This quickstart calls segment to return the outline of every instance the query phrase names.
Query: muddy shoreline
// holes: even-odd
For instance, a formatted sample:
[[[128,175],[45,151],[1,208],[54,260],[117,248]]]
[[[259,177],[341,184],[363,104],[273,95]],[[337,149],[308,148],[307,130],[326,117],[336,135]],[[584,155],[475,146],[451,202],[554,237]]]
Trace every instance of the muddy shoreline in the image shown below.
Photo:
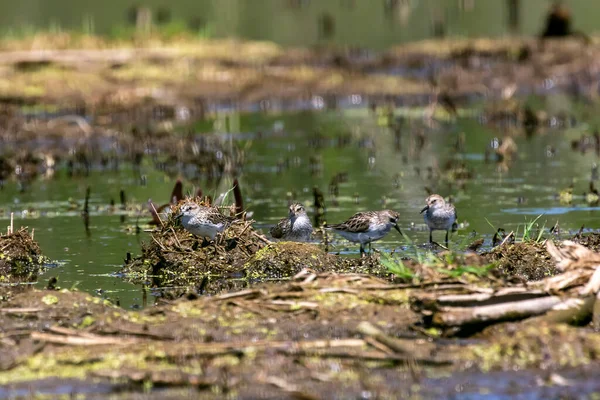
[[[193,395],[208,398],[350,398],[445,397],[461,386],[466,393],[530,393],[555,397],[597,392],[600,318],[598,234],[583,235],[553,247],[550,241],[504,242],[486,254],[437,252],[433,260],[386,259],[378,253],[365,260],[330,254],[313,244],[273,243],[252,228],[250,218],[241,217],[214,246],[188,234],[176,223],[177,203],[170,216],[158,221],[140,256],[127,255],[121,278],[156,288],[172,285],[189,287],[142,311],[131,311],[86,293],[58,288],[52,280],[45,291],[23,286],[0,286],[0,398],[37,390],[52,397],[61,384],[72,393],[107,394],[123,398]],[[0,140],[9,145],[49,141],[55,144],[43,155],[37,147],[0,155],[0,179],[7,179],[18,171],[23,182],[52,169],[58,160],[70,166],[72,175],[84,174],[96,163],[108,168],[124,160],[141,162],[146,151],[154,167],[168,171],[175,164],[216,179],[235,176],[243,164],[244,152],[215,139],[176,134],[173,126],[204,118],[219,107],[270,112],[301,104],[308,109],[335,108],[352,97],[392,121],[394,105],[440,104],[447,118],[460,114],[460,106],[480,97],[509,101],[531,93],[561,90],[593,101],[593,84],[600,73],[600,45],[571,39],[541,43],[528,39],[420,43],[376,54],[350,49],[285,49],[266,43],[223,41],[138,43],[135,50],[111,47],[114,43],[80,41],[65,35],[60,42],[45,42],[52,51],[40,51],[33,41],[26,52],[10,50],[29,46],[0,43],[4,51],[0,66],[0,102],[8,123],[0,128]],[[0,262],[1,274],[28,281],[36,279],[43,258],[29,231],[21,230],[0,239],[4,254],[19,265]],[[520,105],[499,106],[517,120],[528,115]],[[116,150],[103,159],[99,156],[106,145]],[[490,381],[500,376],[506,386]],[[18,269],[26,260],[32,269]]]
[[[8,391],[16,393],[25,382],[43,390],[46,381],[72,385],[73,390],[88,381],[88,389],[99,393],[110,388],[126,398],[144,390],[178,391],[186,388],[208,398],[218,398],[227,393],[235,397],[325,398],[335,394],[341,397],[353,396],[367,388],[380,396],[392,398],[398,394],[435,393],[428,383],[445,376],[460,380],[467,374],[514,373],[515,369],[526,370],[546,387],[567,390],[551,380],[562,379],[566,366],[581,371],[582,376],[590,376],[590,365],[596,364],[600,343],[594,329],[559,323],[544,315],[519,322],[500,322],[478,331],[468,340],[452,338],[456,331],[441,328],[434,314],[451,312],[440,306],[423,305],[426,299],[434,300],[445,292],[447,298],[476,286],[481,290],[496,286],[493,281],[464,279],[431,284],[393,284],[365,274],[314,274],[309,270],[282,284],[267,283],[210,297],[180,299],[141,311],[127,311],[85,293],[62,290],[32,290],[14,295],[0,304],[0,317],[3,329],[1,351],[0,382]],[[474,391],[494,387],[482,379],[470,383]]]
[[[0,300],[0,384],[3,397],[18,394],[25,385],[53,396],[55,385],[66,385],[71,391],[94,394],[113,393],[119,398],[134,398],[141,391],[174,396],[191,391],[207,398],[220,398],[225,395],[240,398],[306,398],[351,397],[367,391],[382,398],[426,394],[443,397],[448,389],[430,386],[443,375],[445,382],[464,382],[465,376],[480,376],[469,384],[469,390],[503,393],[510,387],[490,383],[485,377],[503,374],[516,380],[515,371],[521,370],[546,393],[570,393],[581,389],[573,383],[595,382],[592,365],[597,365],[600,343],[596,330],[600,300],[596,300],[595,266],[600,260],[600,253],[571,241],[553,246],[551,241],[504,243],[485,255],[442,252],[423,265],[407,259],[402,264],[416,274],[411,279],[384,273],[378,254],[365,260],[345,258],[321,252],[311,244],[271,243],[253,231],[248,221],[241,220],[226,231],[222,243],[205,246],[178,226],[173,214],[159,227],[140,258],[129,261],[125,271],[170,279],[180,277],[179,284],[202,285],[205,278],[219,273],[224,283],[231,274],[244,272],[247,278],[245,287],[218,284],[203,297],[192,291],[175,300],[162,299],[158,305],[139,311],[129,311],[86,293],[57,288],[50,282],[46,290],[23,288],[4,292]],[[577,236],[576,240],[592,247],[599,241],[596,234]],[[522,382],[520,391],[525,394],[527,383]],[[589,383],[590,393],[600,389]],[[529,275],[537,270],[539,277]]]
[[[562,90],[579,92],[583,96],[592,96],[592,84],[600,70],[600,47],[595,40],[587,44],[576,38],[539,41],[527,38],[430,41],[411,44],[378,53],[357,49],[320,48],[314,49],[283,48],[270,43],[223,40],[189,41],[141,41],[133,49],[130,44],[105,42],[97,40],[67,37],[44,36],[37,41],[16,43],[1,43],[0,99],[3,103],[20,104],[48,104],[86,108],[94,113],[108,107],[137,107],[149,104],[187,107],[201,114],[220,106],[276,110],[304,103],[307,108],[319,97],[317,107],[334,108],[345,101],[344,96],[360,95],[363,104],[388,100],[409,104],[427,104],[435,91],[446,94],[459,102],[474,98],[506,98],[515,86],[519,95]],[[9,51],[15,48],[32,50]]]

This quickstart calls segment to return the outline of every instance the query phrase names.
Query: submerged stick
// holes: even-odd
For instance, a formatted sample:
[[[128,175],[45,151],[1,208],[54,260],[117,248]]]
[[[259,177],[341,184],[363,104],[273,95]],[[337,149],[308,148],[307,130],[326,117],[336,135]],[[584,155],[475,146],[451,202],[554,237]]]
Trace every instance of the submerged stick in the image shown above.
[[[125,210],[126,208],[126,197],[125,192],[122,188],[120,191],[120,198],[121,210]]]
[[[89,201],[91,193],[91,188],[89,185],[86,189],[86,193],[84,203],[83,213],[89,214]]]
[[[91,193],[91,188],[89,185],[86,189],[86,193],[84,202],[84,206],[82,214],[86,235],[89,237],[91,234],[89,226],[89,201]]]

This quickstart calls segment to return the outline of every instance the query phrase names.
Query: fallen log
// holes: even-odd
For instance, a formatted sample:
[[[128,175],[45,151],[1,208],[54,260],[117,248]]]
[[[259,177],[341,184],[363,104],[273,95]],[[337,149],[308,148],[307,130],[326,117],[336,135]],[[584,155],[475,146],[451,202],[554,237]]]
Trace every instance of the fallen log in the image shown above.
[[[547,293],[540,290],[531,290],[524,288],[517,287],[515,288],[503,288],[493,293],[452,294],[439,296],[435,299],[437,304],[442,306],[447,305],[457,307],[465,307],[491,305],[495,304],[533,299],[547,296]]]
[[[432,322],[435,325],[446,327],[459,327],[465,325],[479,324],[522,319],[537,315],[543,314],[564,301],[560,296],[548,296],[545,297],[514,302],[474,307],[443,307],[434,313]]]
[[[592,316],[596,295],[579,298],[568,298],[553,307],[546,313],[527,321],[534,323],[538,321],[543,321],[551,323],[564,323],[578,325],[583,321],[588,321],[591,314]]]

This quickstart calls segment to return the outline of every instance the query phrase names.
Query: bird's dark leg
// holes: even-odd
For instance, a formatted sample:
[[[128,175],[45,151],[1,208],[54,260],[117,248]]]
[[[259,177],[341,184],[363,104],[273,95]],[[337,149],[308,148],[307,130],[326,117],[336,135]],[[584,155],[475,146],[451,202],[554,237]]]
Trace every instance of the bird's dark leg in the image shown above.
[[[445,241],[446,247],[448,247],[449,239],[449,232],[447,229],[446,234]]]
[[[369,253],[372,254],[372,242],[369,242]]]
[[[432,234],[433,230],[430,229],[429,242],[431,244],[433,243]]]
[[[364,246],[361,242],[360,246],[360,250],[361,258],[363,257],[365,252]]]
[[[218,233],[212,241],[212,243],[214,247],[214,252],[215,258],[218,253],[218,246],[221,242],[221,235],[219,234]]]

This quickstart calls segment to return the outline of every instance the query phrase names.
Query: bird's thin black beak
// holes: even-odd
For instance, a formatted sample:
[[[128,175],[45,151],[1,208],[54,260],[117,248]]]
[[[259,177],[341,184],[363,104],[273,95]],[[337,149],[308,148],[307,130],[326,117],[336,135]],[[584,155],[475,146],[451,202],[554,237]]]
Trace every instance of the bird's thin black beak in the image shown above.
[[[402,233],[398,225],[399,224],[395,224],[394,227],[401,235]]]
[[[429,205],[425,206],[420,212],[420,214],[421,214],[429,209]]]

